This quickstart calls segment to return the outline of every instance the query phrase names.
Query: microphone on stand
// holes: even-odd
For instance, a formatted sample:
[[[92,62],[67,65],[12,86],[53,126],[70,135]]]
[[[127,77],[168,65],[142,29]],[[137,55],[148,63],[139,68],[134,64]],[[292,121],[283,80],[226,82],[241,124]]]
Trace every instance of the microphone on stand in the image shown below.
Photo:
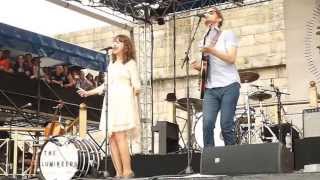
[[[249,86],[254,87],[259,89],[261,86],[252,84]]]
[[[28,103],[26,104],[21,106],[18,108],[23,109],[29,107],[33,106],[32,105],[32,103]]]

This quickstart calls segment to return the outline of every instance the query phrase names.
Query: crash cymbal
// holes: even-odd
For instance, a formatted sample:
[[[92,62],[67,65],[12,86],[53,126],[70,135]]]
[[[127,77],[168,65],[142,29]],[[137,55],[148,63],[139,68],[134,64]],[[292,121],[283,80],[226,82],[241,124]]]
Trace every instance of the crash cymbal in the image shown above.
[[[249,96],[250,99],[258,101],[262,101],[268,99],[269,99],[273,96],[272,95],[267,93],[263,91],[258,91],[256,92],[255,92],[250,95]]]
[[[200,99],[193,98],[189,98],[189,100],[190,108],[194,108],[196,112],[201,112],[202,110],[202,100]],[[180,105],[184,108],[187,109],[187,98],[180,98],[182,99],[178,99],[178,101],[177,101],[179,105]]]
[[[239,74],[241,82],[242,83],[249,83],[254,81],[258,79],[259,78],[259,74],[258,74],[254,72],[240,72]]]

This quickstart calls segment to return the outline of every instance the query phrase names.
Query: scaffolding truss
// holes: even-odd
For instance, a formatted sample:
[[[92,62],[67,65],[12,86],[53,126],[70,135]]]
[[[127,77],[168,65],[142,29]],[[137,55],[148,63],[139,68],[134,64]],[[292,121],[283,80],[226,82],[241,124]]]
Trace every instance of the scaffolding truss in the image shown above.
[[[141,120],[142,124],[142,140],[141,138],[142,146],[142,153],[148,153],[153,149],[153,145],[152,141],[153,137],[151,130],[151,128],[153,125],[153,86],[152,81],[153,83],[152,60],[152,51],[153,47],[152,32],[152,26],[146,23],[143,25],[138,26],[138,43],[139,53],[138,55],[139,59],[139,63],[140,77],[142,84],[142,91],[140,97]]]

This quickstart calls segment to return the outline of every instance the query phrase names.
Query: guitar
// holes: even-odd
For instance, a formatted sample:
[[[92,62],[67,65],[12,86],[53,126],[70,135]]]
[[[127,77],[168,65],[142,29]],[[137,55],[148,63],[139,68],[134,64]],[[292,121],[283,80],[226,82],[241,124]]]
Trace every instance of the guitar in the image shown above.
[[[208,72],[209,55],[205,55],[205,53],[202,53],[201,63],[200,78],[200,99],[203,99],[206,86],[205,88],[205,85],[207,80]],[[220,30],[213,29],[217,32],[216,33],[210,44],[210,47],[214,47],[218,40],[220,36],[221,32]],[[206,43],[206,39],[209,34],[209,32],[212,30],[209,30],[205,36],[204,39],[203,44],[205,47]]]
[[[203,99],[205,90],[205,86],[207,79],[207,74],[208,66],[209,56],[205,56],[203,52],[202,55],[201,63],[200,78],[200,99]]]
[[[63,107],[63,103],[61,100],[57,106],[56,107],[56,111],[55,109],[54,115],[50,122],[46,125],[44,132],[45,139],[48,139],[53,136],[63,135],[64,134],[64,130],[63,127],[60,122],[59,118],[57,116],[58,111]]]
[[[56,107],[56,109],[54,113],[54,117],[52,119],[46,126],[44,132],[45,139],[49,139],[49,138],[54,136],[63,135],[69,132],[76,123],[78,123],[79,119],[80,118],[77,118],[70,123],[64,128],[61,123],[59,118],[57,118],[57,114],[59,110],[63,107],[63,102],[61,101]]]

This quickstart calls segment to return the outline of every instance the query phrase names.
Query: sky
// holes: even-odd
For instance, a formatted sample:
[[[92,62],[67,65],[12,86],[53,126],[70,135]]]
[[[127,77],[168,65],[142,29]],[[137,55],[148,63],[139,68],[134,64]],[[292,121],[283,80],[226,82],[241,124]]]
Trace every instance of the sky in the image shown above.
[[[99,27],[109,25],[104,22],[99,21],[81,14],[65,8],[56,5],[45,0],[1,0],[0,22],[31,31],[45,35],[52,36],[56,34],[65,33],[87,29],[95,27]]]

